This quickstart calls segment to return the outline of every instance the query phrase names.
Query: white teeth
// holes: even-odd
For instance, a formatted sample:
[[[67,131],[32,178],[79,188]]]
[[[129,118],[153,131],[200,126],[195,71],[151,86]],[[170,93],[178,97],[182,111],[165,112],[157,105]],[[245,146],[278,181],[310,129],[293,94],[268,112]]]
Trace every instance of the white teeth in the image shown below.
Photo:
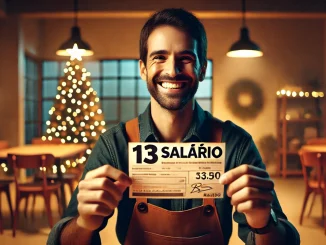
[[[182,87],[182,83],[173,83],[163,82],[162,85],[162,87],[172,89],[177,89]]]

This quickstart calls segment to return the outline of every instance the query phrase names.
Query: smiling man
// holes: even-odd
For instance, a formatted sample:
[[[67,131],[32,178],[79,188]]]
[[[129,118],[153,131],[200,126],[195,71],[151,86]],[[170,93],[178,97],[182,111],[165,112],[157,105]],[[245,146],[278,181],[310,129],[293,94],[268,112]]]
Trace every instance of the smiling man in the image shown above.
[[[48,244],[100,244],[99,231],[105,227],[114,210],[118,207],[118,215],[116,233],[121,244],[134,245],[188,244],[209,245],[221,245],[228,244],[232,229],[232,208],[235,207],[234,219],[239,225],[239,237],[244,243],[262,245],[277,244],[298,245],[300,241],[298,233],[283,213],[274,191],[274,185],[266,171],[256,147],[250,135],[242,129],[229,121],[223,122],[215,118],[199,106],[194,99],[199,83],[204,80],[207,61],[207,41],[204,27],[194,15],[182,9],[165,9],[153,15],[142,28],[140,39],[140,71],[142,79],[146,81],[151,97],[150,105],[138,118],[126,123],[121,123],[101,135],[87,162],[82,179],[72,197],[64,218],[57,223],[49,235]],[[224,197],[219,199],[148,199],[141,203],[129,197],[127,189],[132,183],[132,179],[128,176],[128,143],[135,137],[141,142],[226,142],[225,174],[221,176],[220,182],[225,185]]]

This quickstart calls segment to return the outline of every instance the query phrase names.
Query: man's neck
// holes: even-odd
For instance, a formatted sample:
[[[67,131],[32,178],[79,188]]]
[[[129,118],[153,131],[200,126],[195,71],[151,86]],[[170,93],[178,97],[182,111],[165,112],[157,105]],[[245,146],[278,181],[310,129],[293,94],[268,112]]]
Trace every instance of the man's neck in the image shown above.
[[[194,107],[194,101],[189,101],[187,105],[181,110],[174,111],[170,111],[161,107],[152,97],[151,102],[151,115],[155,126],[159,134],[160,141],[167,142],[181,142],[187,133],[191,125],[193,115]]]

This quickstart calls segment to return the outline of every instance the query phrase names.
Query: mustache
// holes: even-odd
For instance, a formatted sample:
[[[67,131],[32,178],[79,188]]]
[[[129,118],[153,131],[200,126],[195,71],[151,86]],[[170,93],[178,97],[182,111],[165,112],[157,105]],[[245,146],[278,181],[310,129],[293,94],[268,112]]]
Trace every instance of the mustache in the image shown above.
[[[192,78],[186,75],[182,74],[179,74],[174,77],[172,77],[168,75],[159,75],[154,77],[153,80],[155,83],[159,83],[163,81],[185,81],[185,80],[190,82],[191,80],[192,82]]]

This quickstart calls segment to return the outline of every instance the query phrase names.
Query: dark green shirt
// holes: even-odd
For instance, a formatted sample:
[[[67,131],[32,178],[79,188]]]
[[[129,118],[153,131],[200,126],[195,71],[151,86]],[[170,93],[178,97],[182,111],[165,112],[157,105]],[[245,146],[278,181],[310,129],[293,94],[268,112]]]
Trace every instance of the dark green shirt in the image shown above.
[[[87,172],[106,164],[110,164],[114,167],[123,171],[128,174],[128,145],[124,123],[120,123],[107,131],[101,135],[86,163],[85,169],[82,180]],[[242,164],[250,164],[265,169],[265,166],[251,136],[241,128],[237,126],[230,121],[222,122],[223,133],[222,134],[222,142],[226,142],[225,172]],[[191,126],[186,136],[184,137],[183,142],[208,142],[210,138],[210,133],[207,129],[212,115],[203,109],[196,103],[193,119]],[[129,199],[127,190],[119,204],[116,231],[119,242],[123,244],[126,236],[133,209],[135,203],[135,199]],[[230,199],[224,192],[224,198],[215,200],[220,220],[222,230],[225,240],[225,244],[228,244],[232,231],[232,206],[230,203]],[[60,233],[65,224],[72,218],[78,215],[77,204],[77,200],[78,186],[73,194],[63,219],[58,222],[51,231],[48,240],[49,245],[59,244]],[[196,207],[202,204],[202,199],[149,199],[149,202],[153,204],[169,210],[180,211]],[[139,116],[140,142],[159,142],[157,134],[151,118],[150,107],[149,105],[144,113]],[[290,222],[288,222],[274,192],[274,197],[272,208],[286,229],[287,233],[287,244],[292,245],[300,244],[298,232]],[[233,217],[239,226],[239,238],[247,244],[254,244],[253,239],[253,235],[248,228],[245,217],[242,213],[235,212]],[[100,228],[94,233],[92,244],[101,244],[99,235],[99,231],[106,226],[108,218],[106,218]],[[223,189],[226,193],[227,186]]]

